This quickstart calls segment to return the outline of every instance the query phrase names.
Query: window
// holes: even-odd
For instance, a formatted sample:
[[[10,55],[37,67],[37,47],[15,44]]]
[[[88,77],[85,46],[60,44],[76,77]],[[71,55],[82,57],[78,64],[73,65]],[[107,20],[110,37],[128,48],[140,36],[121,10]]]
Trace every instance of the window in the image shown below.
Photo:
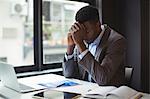
[[[1,11],[0,20],[0,47],[1,45],[0,52],[0,61],[6,62],[15,66],[23,66],[34,65],[33,44],[33,0],[0,0],[0,13]]]
[[[1,45],[0,52],[0,62],[5,62],[14,65],[17,73],[41,70],[52,68],[60,67],[63,60],[64,54],[66,51],[67,41],[66,39],[68,31],[71,25],[75,22],[74,18],[77,11],[79,9],[84,6],[88,5],[88,3],[79,2],[75,1],[63,0],[0,0],[0,13],[1,11],[0,20],[0,47]]]
[[[66,39],[68,31],[70,27],[75,21],[75,15],[78,10],[82,7],[88,5],[87,3],[76,2],[72,1],[60,0],[43,0],[43,12],[42,19],[43,17],[42,23],[43,21],[43,62],[44,64],[55,63],[62,62],[63,60],[64,54],[66,51],[67,41]]]

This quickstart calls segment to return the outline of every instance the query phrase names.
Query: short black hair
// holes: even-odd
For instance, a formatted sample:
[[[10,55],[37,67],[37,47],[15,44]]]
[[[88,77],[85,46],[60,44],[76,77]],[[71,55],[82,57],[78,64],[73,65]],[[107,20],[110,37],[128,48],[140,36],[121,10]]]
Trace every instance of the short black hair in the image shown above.
[[[75,19],[75,20],[82,23],[82,22],[91,21],[99,21],[99,14],[98,9],[92,6],[84,6],[86,7],[82,7],[81,10],[80,8],[76,14]]]

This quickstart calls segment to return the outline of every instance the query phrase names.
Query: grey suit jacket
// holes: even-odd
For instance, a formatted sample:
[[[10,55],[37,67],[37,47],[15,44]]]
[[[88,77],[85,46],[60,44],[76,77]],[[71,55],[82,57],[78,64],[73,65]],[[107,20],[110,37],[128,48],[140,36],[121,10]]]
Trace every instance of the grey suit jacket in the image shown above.
[[[81,60],[78,57],[79,51],[76,46],[75,50],[74,48],[74,56],[71,60],[70,58],[67,62],[64,58],[63,70],[64,76],[67,77],[80,79],[85,80],[85,74],[87,71],[90,75],[91,73],[92,78],[97,84],[102,85],[112,85],[119,86],[124,83],[125,68],[124,67],[125,56],[126,48],[126,41],[124,37],[116,32],[112,29],[107,26],[103,35],[101,41],[96,50],[96,53],[94,57],[89,51]]]

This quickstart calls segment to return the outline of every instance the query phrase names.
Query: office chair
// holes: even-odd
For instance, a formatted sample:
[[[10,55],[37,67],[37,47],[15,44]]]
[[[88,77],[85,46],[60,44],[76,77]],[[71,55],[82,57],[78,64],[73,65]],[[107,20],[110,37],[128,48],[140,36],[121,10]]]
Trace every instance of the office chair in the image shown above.
[[[129,66],[125,66],[125,77],[126,85],[130,86],[131,80],[133,73],[133,67]]]

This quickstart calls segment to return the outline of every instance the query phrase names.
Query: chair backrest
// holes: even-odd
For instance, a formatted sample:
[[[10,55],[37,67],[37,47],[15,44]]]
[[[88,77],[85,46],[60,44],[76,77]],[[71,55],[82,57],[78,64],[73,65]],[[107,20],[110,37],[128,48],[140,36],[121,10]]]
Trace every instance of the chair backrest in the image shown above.
[[[129,85],[130,85],[131,80],[133,73],[133,67],[129,66],[125,66],[125,76],[126,84]]]

